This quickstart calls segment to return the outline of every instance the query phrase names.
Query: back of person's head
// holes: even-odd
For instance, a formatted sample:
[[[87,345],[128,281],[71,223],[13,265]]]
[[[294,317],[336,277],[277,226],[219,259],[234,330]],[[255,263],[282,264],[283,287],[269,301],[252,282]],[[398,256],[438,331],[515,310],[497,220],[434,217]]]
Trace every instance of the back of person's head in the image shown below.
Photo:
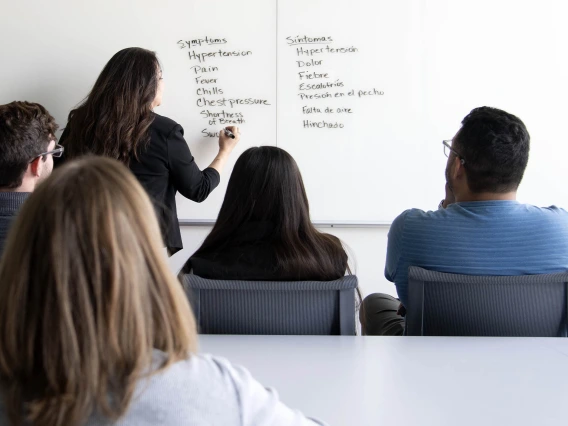
[[[322,280],[337,278],[345,273],[346,254],[337,238],[316,231],[310,220],[309,205],[300,171],[295,161],[290,154],[280,148],[269,146],[248,148],[238,159],[231,174],[224,200],[215,225],[212,231],[196,254],[216,251],[232,244],[233,239],[244,224],[267,222],[273,225],[274,230],[271,239],[274,243],[280,269],[286,271],[295,271],[300,275],[309,275]]]
[[[33,425],[80,425],[94,409],[114,420],[126,412],[137,381],[150,370],[154,348],[165,352],[164,368],[173,362],[188,357],[194,348],[196,334],[195,323],[185,296],[177,280],[170,271],[162,249],[161,236],[153,208],[145,192],[128,170],[118,162],[100,157],[87,157],[81,160],[69,163],[51,175],[26,201],[10,232],[0,268],[0,378],[6,409],[13,424],[20,424],[22,417]]]
[[[153,120],[151,110],[157,93],[160,76],[160,65],[155,53],[145,49],[134,47],[121,50],[112,57],[101,72],[90,93],[78,108],[70,112],[68,126],[69,132],[64,143],[67,158],[74,158],[87,154],[106,156],[128,164],[132,154],[137,155],[139,148],[149,141],[149,128]]]
[[[13,190],[21,186],[26,171],[31,161],[35,159],[41,154],[46,152],[50,142],[55,140],[55,133],[58,127],[54,119],[42,105],[35,103],[15,101],[5,105],[0,105],[0,188],[6,190]],[[40,161],[45,162],[47,157],[43,156]],[[44,177],[52,170],[51,169],[45,171]]]
[[[309,224],[309,205],[300,171],[295,161],[288,152],[280,148],[268,146],[248,148],[237,160],[231,175],[221,211],[229,210],[233,217],[224,216],[219,219],[226,219],[232,222],[259,221],[269,221],[282,228],[299,229]]]
[[[517,117],[499,109],[488,107],[481,107],[473,110],[463,119],[461,128],[454,138],[454,147],[463,159],[468,185],[471,192],[476,193],[488,192],[497,193],[503,193],[513,191],[517,189],[521,181],[528,162],[530,143],[530,136],[523,122]]]

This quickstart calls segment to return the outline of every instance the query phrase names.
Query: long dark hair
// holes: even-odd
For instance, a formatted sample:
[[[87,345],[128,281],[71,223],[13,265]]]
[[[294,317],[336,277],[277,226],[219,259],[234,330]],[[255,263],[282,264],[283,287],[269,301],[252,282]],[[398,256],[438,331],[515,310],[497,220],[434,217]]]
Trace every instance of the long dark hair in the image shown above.
[[[153,120],[151,106],[156,96],[159,79],[160,65],[155,53],[145,49],[133,47],[121,50],[112,57],[101,72],[90,93],[80,106],[70,112],[68,119],[68,135],[62,142],[65,147],[65,155],[69,159],[81,156],[88,153],[114,158],[128,166],[132,153],[137,158],[138,148],[149,141],[149,128]]]
[[[248,149],[238,159],[231,175],[225,197],[214,228],[194,255],[199,256],[215,253],[230,245],[240,228],[250,222],[269,222],[274,225],[274,232],[271,236],[277,259],[277,266],[280,271],[291,272],[295,275],[322,280],[334,280],[344,275],[347,267],[347,255],[340,242],[336,237],[319,232],[310,222],[309,205],[300,171],[295,161],[289,153],[277,147],[263,146]],[[188,272],[189,262],[183,272]]]

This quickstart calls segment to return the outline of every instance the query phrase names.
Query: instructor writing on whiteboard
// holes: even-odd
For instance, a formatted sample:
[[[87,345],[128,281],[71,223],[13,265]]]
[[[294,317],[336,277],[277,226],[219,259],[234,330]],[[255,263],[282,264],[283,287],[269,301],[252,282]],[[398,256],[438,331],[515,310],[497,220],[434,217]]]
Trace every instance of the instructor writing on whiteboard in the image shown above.
[[[59,142],[65,147],[66,159],[75,158],[87,154],[93,154],[114,158],[126,164],[142,184],[152,199],[160,222],[165,244],[170,255],[183,248],[177,215],[175,199],[176,191],[195,202],[202,202],[218,186],[221,172],[230,154],[241,136],[238,127],[227,127],[236,137],[231,139],[221,130],[219,138],[219,152],[208,168],[199,170],[184,138],[182,127],[172,120],[154,113],[153,109],[161,104],[163,88],[162,72],[155,53],[141,48],[126,48],[115,54],[105,66],[87,97],[80,106],[70,112],[67,126]]]

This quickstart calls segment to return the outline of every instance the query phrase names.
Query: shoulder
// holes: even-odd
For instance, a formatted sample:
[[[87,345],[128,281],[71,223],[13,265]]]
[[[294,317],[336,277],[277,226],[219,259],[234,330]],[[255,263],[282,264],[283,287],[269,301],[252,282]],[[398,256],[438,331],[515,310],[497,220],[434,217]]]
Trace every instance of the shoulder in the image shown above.
[[[553,205],[548,207],[539,207],[528,204],[519,204],[517,210],[517,216],[521,219],[525,218],[530,221],[536,220],[553,224],[568,224],[568,211]]]
[[[560,208],[554,205],[547,207],[538,207],[530,205],[525,205],[527,208],[533,211],[537,211],[542,213],[543,214],[556,215],[560,217],[567,218],[568,218],[568,211],[562,208]]]
[[[225,381],[231,374],[232,370],[232,366],[226,359],[205,354],[194,354],[185,360],[179,361],[172,365],[167,371],[167,373],[175,377],[180,377],[182,381],[184,376],[186,380],[190,376],[201,379],[205,381],[213,381],[210,383],[216,383]]]
[[[154,391],[159,391],[171,393],[178,393],[187,392],[191,389],[198,389],[205,394],[215,395],[219,398],[227,401],[231,400],[236,403],[237,399],[237,393],[235,387],[235,381],[240,379],[233,366],[226,360],[208,355],[194,354],[184,360],[178,361],[168,367],[164,370],[157,373],[150,377],[150,382]],[[155,356],[155,361],[159,359]]]
[[[403,231],[405,223],[409,220],[418,219],[426,219],[431,214],[435,212],[426,212],[422,210],[413,208],[414,209],[409,209],[404,211],[394,219],[390,227],[390,232],[397,231]]]
[[[191,424],[242,425],[240,421],[243,411],[238,392],[234,383],[230,364],[226,361],[196,354],[144,377],[137,383],[135,395],[124,419],[120,423],[126,426],[135,425],[150,425],[159,424],[176,425],[187,424],[187,418],[193,418]],[[154,354],[153,369],[157,369],[165,360],[165,354],[155,349]],[[86,426],[109,424],[107,419],[96,413]],[[218,406],[223,406],[223,410],[218,410]]]
[[[394,219],[393,224],[397,223],[401,224],[408,220],[419,219],[424,219],[433,218],[441,215],[441,213],[448,210],[425,211],[420,209],[413,208],[404,211]]]
[[[335,246],[341,246],[342,248],[342,241],[336,236],[335,235],[323,232],[319,233],[320,236],[321,234],[321,238],[328,241],[330,243]]]
[[[450,208],[431,211],[426,211],[414,208],[406,210],[396,217],[392,223],[389,230],[389,242],[399,239],[403,239],[410,235],[417,237],[422,234],[430,234],[434,230],[442,226],[446,226],[454,220],[453,218],[457,213]]]
[[[164,372],[164,379],[171,383],[176,383],[175,388],[182,389],[191,386],[198,389],[201,394],[215,395],[216,399],[226,402],[232,401],[232,404],[241,405],[245,402],[242,398],[243,392],[250,387],[258,385],[249,372],[245,368],[231,364],[229,361],[223,358],[206,354],[196,354],[191,356],[187,359],[174,364]]]
[[[341,239],[334,235],[325,233],[322,233],[328,240],[333,248],[334,253],[337,248],[339,250],[345,263],[347,262],[347,257],[348,257],[343,243]]]
[[[161,134],[168,135],[175,131],[180,131],[183,135],[183,128],[178,123],[171,119],[167,117],[159,115],[160,114],[153,113],[154,120],[151,125],[151,131]]]

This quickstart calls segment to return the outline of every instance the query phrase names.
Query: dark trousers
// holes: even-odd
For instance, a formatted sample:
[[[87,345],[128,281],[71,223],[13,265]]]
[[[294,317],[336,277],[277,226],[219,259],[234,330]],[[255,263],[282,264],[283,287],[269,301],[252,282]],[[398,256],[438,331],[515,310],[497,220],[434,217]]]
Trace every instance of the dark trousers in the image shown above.
[[[368,296],[363,300],[359,314],[363,335],[386,335],[390,336],[403,335],[405,324],[405,319],[397,313],[401,301],[389,295],[380,293],[376,293]]]

